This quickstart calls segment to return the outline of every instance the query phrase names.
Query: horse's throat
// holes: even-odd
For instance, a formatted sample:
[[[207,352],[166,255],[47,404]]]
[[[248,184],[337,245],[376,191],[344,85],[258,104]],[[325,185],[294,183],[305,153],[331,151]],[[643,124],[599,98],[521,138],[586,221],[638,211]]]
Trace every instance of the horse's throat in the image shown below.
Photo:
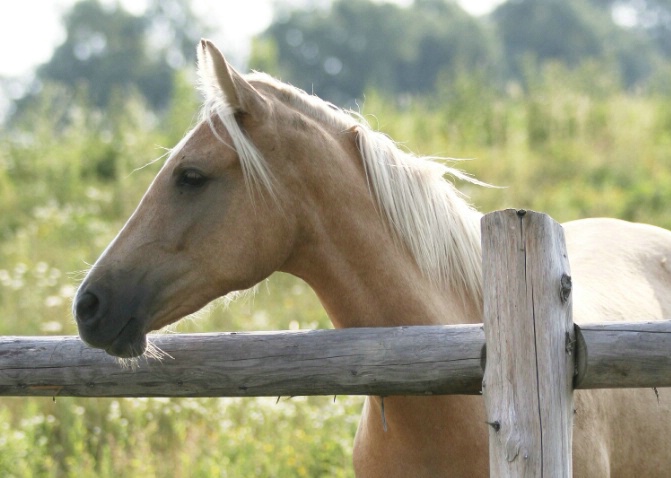
[[[441,290],[421,273],[416,264],[401,252],[393,248],[387,249],[358,250],[353,256],[346,256],[335,253],[322,255],[322,262],[310,261],[311,267],[298,274],[314,289],[335,327],[357,327],[452,324],[482,322],[476,302],[461,291]]]

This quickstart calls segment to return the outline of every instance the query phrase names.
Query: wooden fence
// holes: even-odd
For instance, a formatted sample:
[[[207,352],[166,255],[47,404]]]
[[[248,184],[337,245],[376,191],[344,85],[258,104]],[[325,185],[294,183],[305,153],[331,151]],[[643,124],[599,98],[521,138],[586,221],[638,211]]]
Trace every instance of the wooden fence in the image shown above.
[[[671,321],[646,323],[634,322],[574,326],[571,316],[571,283],[562,228],[545,214],[507,209],[486,215],[482,220],[485,309],[484,325],[426,326],[285,332],[158,335],[151,340],[166,354],[161,360],[143,358],[125,367],[102,351],[85,347],[77,337],[0,337],[0,396],[162,396],[167,397],[341,395],[380,395],[483,394],[490,427],[490,476],[569,476],[571,459],[572,389],[582,388],[670,387],[671,379]],[[514,435],[532,459],[507,461],[505,448]],[[520,387],[524,394],[513,394],[513,387]]]

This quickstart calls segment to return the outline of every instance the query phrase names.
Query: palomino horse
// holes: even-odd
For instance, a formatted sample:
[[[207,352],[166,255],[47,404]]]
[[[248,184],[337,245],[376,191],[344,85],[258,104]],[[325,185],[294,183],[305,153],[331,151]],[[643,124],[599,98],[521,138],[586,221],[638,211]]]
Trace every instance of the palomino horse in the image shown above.
[[[205,98],[202,121],[176,146],[131,218],[91,269],[76,295],[74,311],[82,340],[120,358],[138,356],[146,350],[146,333],[174,322],[226,293],[252,287],[275,271],[285,271],[304,279],[316,292],[335,327],[482,323],[480,216],[442,176],[459,174],[438,163],[404,153],[389,139],[334,106],[262,74],[243,76],[230,67],[213,44],[203,40],[199,47],[199,73]],[[368,396],[355,440],[354,467],[358,477],[472,477],[488,475],[488,434],[482,398],[472,396],[398,397],[384,399],[386,430],[382,422],[380,398]],[[596,218],[565,224],[574,282],[574,321],[657,320],[671,316],[671,233],[652,226]],[[666,391],[640,390],[577,391],[575,395],[574,472],[579,477],[669,476],[671,472],[671,395]]]

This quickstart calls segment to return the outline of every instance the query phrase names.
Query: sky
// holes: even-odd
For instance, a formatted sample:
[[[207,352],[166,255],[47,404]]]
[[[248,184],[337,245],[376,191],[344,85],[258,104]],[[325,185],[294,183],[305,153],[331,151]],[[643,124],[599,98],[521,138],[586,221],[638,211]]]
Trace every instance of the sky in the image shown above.
[[[66,38],[61,22],[62,16],[77,0],[20,0],[0,2],[0,76],[11,77],[28,77],[35,67],[49,60],[54,50]],[[244,60],[249,51],[250,38],[265,29],[273,20],[273,6],[279,0],[255,0],[233,1],[209,0],[192,0],[194,11],[214,26],[212,39],[228,52],[233,52],[239,61]],[[503,0],[458,0],[466,10],[477,15],[488,12]],[[147,0],[120,0],[126,9],[132,12],[141,12]],[[324,2],[326,0],[282,0],[283,4],[303,4]],[[400,4],[409,4],[413,0],[393,0]],[[114,3],[114,0],[100,0],[104,3]]]

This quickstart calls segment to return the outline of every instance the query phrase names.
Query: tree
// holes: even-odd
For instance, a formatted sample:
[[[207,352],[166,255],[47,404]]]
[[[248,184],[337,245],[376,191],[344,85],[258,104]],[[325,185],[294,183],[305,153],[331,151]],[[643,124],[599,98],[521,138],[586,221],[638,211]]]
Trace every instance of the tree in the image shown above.
[[[136,16],[126,11],[118,4],[111,7],[102,4],[97,0],[84,0],[74,5],[65,17],[66,39],[55,51],[51,60],[37,69],[37,77],[41,82],[56,83],[71,88],[83,86],[88,92],[91,103],[97,107],[106,107],[115,90],[138,89],[152,109],[163,109],[170,99],[173,85],[173,72],[184,64],[184,56],[191,55],[200,35],[205,29],[191,11],[186,0],[152,0],[143,16]]]
[[[493,18],[498,28],[507,56],[511,61],[514,73],[519,73],[520,63],[524,57],[531,57],[540,63],[548,61],[557,61],[570,66],[575,66],[586,58],[599,57],[604,51],[598,32],[592,27],[591,23],[576,7],[573,2],[561,0],[540,1],[536,0],[519,0],[503,3],[493,14]]]
[[[456,3],[443,0],[416,0],[414,4],[405,8],[389,3],[375,3],[368,0],[338,0],[332,4],[329,10],[314,11],[296,10],[273,23],[257,42],[250,62],[252,67],[277,67],[275,73],[297,86],[338,103],[346,103],[360,97],[367,88],[374,88],[392,94],[419,94],[432,91],[440,72],[453,72],[462,67],[493,69],[497,56],[493,41],[484,25],[464,12]]]
[[[593,0],[586,2],[575,0],[517,0],[505,2],[491,14],[508,60],[508,76],[517,79],[525,78],[524,68],[531,62],[540,65],[549,61],[557,62],[573,68],[587,61],[599,61],[610,63],[623,84],[629,87],[638,86],[648,78],[660,55],[651,35],[641,34],[640,30],[616,22],[616,9],[629,5],[635,13],[634,5],[663,4],[671,4],[668,0],[647,1],[633,0]],[[636,14],[637,18],[643,18],[644,13]]]

